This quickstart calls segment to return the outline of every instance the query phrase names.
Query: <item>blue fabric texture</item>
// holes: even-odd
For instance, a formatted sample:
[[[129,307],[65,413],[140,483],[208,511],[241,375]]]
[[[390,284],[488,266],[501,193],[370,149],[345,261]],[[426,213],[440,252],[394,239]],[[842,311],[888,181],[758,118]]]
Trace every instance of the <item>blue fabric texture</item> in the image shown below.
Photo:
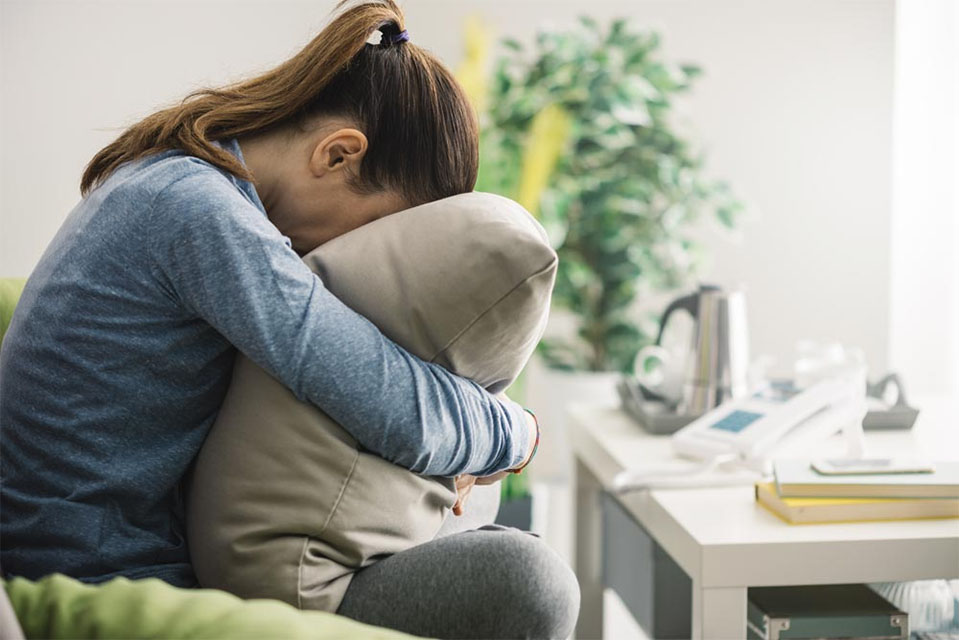
[[[332,295],[290,247],[289,242],[269,220],[253,185],[194,157],[171,150],[122,166],[72,210],[28,281],[0,351],[0,564],[5,574],[35,579],[56,571],[91,582],[117,577],[158,577],[180,587],[194,584],[184,531],[181,484],[223,400],[237,348],[305,400],[323,409],[368,449],[411,470],[429,475],[486,474],[518,465],[530,445],[521,407],[492,397],[478,385],[407,353]],[[233,140],[221,144],[242,160],[241,147]]]

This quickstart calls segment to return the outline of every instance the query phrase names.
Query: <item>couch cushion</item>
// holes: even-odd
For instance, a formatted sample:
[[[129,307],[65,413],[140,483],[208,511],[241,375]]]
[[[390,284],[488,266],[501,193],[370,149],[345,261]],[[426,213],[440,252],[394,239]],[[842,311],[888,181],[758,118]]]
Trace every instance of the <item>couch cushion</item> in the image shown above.
[[[2,344],[3,338],[10,324],[14,310],[27,280],[18,278],[0,278],[0,344]]]
[[[98,585],[85,584],[60,574],[53,574],[35,582],[18,577],[3,583],[3,593],[7,594],[28,638],[66,639],[81,638],[176,638],[182,640],[259,640],[265,638],[282,638],[286,640],[411,640],[411,636],[322,612],[299,611],[283,603],[269,600],[245,601],[222,591],[178,588],[155,578],[132,581],[120,577]],[[15,636],[2,635],[4,639],[14,640]]]
[[[368,452],[319,409],[297,400],[289,390],[247,359],[239,357],[225,402],[198,458],[189,495],[188,522],[191,557],[201,585],[226,589],[246,597],[272,597],[306,608],[335,611],[354,571],[378,559],[434,538],[456,497],[451,479],[421,477]],[[418,356],[473,379],[494,393],[505,388],[521,371],[544,330],[557,261],[542,229],[519,204],[492,194],[468,193],[399,212],[332,240],[304,258],[334,294],[376,324],[386,335]]]

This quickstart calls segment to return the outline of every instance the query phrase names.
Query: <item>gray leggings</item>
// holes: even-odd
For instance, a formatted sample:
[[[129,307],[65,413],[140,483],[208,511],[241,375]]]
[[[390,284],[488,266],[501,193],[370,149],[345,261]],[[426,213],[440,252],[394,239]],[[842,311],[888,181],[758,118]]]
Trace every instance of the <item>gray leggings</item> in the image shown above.
[[[487,524],[473,530],[454,533],[391,556],[357,573],[353,579],[337,612],[359,621],[422,636],[441,638],[566,638],[573,632],[579,608],[579,590],[575,575],[560,557],[536,536],[510,528]]]

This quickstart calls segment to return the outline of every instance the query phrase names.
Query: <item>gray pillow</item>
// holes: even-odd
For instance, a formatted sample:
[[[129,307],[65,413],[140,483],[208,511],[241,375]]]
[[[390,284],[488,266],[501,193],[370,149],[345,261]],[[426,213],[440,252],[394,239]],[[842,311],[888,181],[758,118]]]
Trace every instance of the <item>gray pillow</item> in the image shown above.
[[[224,404],[199,454],[188,493],[188,536],[193,564],[201,586],[224,589],[241,596],[276,598],[302,608],[336,611],[354,572],[378,559],[433,539],[457,497],[451,479],[420,476],[364,450],[350,435],[319,409],[296,399],[289,390],[245,357],[239,356]],[[363,226],[323,245],[303,258],[335,295],[377,325],[388,337],[418,356],[474,380],[494,393],[506,388],[522,370],[544,330],[558,261],[541,227],[518,203],[492,194],[467,193],[403,211]]]

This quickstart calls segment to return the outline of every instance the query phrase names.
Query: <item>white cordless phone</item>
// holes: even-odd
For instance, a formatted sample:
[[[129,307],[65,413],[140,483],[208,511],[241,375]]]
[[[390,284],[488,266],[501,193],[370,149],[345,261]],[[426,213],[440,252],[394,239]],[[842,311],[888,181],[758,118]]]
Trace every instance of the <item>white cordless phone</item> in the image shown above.
[[[698,418],[672,436],[672,444],[675,451],[683,456],[707,460],[726,455],[733,454],[749,467],[764,473],[770,470],[769,453],[775,444],[788,435],[815,438],[824,438],[851,427],[861,429],[861,421],[866,412],[864,379],[858,373],[819,381],[805,389],[798,389],[787,383],[774,383],[742,400],[728,402]]]

